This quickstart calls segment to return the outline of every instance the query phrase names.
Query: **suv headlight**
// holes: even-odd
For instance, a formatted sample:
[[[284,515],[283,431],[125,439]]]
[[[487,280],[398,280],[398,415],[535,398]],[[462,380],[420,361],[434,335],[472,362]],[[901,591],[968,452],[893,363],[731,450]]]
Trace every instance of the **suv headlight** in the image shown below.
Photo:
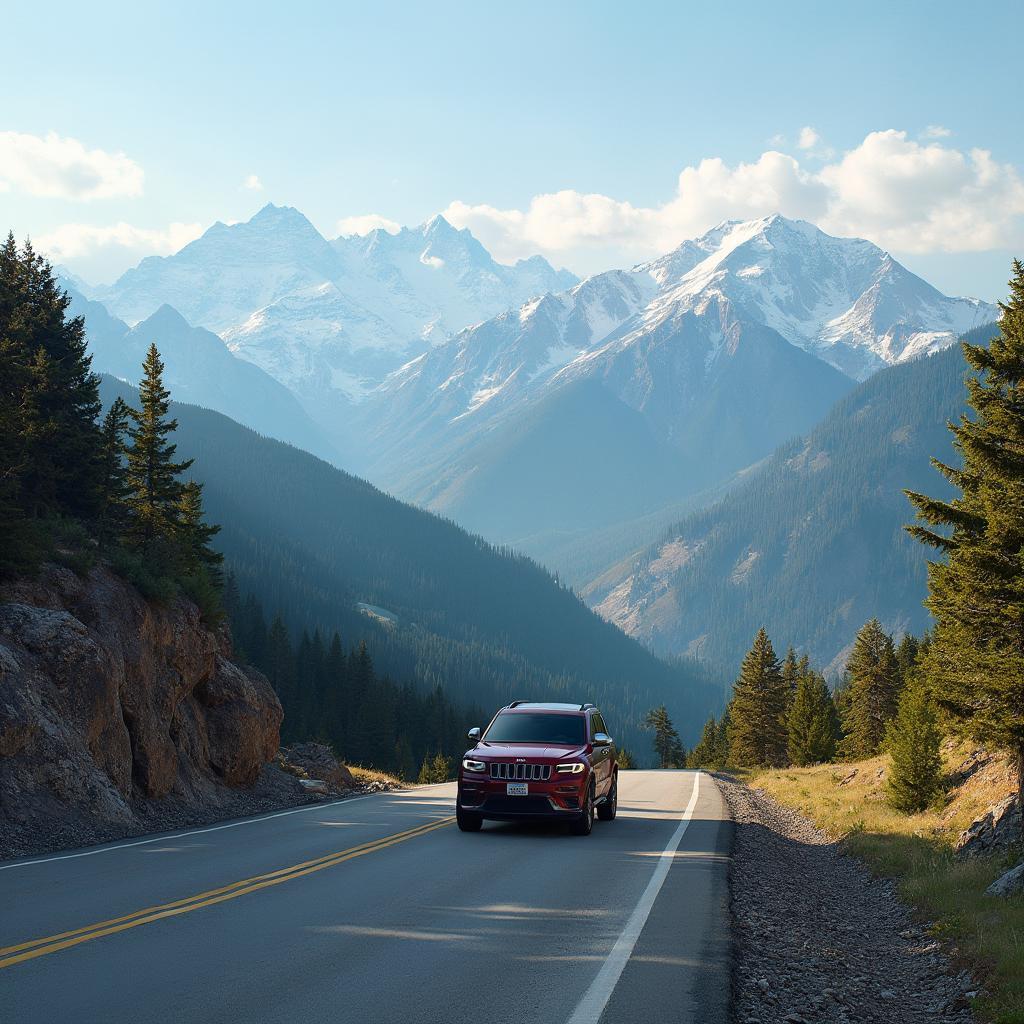
[[[586,768],[586,764],[581,762],[561,764],[556,766],[556,773],[563,774],[578,774],[583,772]]]
[[[469,772],[480,773],[484,772],[487,766],[486,763],[478,760],[468,759],[463,759],[462,764],[464,770]]]

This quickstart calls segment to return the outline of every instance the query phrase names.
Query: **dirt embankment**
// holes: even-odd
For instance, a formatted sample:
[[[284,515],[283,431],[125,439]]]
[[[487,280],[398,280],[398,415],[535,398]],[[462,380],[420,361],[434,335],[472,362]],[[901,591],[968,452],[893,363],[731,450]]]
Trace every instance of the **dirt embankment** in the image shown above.
[[[132,586],[100,566],[83,579],[63,567],[47,567],[39,577],[0,587],[0,858],[76,845],[234,816],[310,799],[297,780],[268,765],[278,752],[282,708],[267,679],[257,671],[232,662],[229,634],[206,628],[195,605],[184,599],[165,606],[146,601]]]

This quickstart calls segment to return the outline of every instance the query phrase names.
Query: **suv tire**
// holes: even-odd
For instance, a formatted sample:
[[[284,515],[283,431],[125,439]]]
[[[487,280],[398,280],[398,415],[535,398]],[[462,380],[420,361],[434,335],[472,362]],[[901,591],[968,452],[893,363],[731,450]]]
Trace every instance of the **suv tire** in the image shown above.
[[[482,824],[482,818],[480,815],[465,811],[460,807],[456,807],[456,819],[459,830],[465,832],[477,832],[481,830]]]
[[[596,807],[596,811],[597,817],[603,821],[610,821],[615,819],[617,811],[617,772],[613,779],[612,785],[604,802]]]
[[[592,782],[587,790],[587,794],[583,811],[581,815],[570,823],[570,832],[574,835],[579,835],[584,836],[588,835],[592,832],[595,811],[594,804],[594,790]]]

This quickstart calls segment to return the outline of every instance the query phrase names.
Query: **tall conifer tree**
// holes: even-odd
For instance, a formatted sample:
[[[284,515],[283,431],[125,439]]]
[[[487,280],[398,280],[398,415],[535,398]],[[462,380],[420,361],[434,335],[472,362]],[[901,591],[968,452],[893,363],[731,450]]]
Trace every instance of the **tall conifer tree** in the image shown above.
[[[766,631],[762,628],[758,633],[750,650],[743,660],[739,677],[735,683],[730,708],[729,741],[731,762],[739,766],[778,766],[786,763],[787,736],[785,718],[788,699],[788,686],[782,675],[779,663]]]
[[[900,674],[892,637],[885,633],[877,619],[872,619],[858,632],[847,666],[849,681],[847,719],[844,723],[844,752],[852,757],[863,758],[874,756],[879,750],[885,737],[886,727],[896,713],[900,686]]]
[[[678,733],[673,724],[665,706],[661,705],[647,713],[644,722],[644,726],[654,731],[653,741],[660,768],[682,767],[685,763],[685,755]]]
[[[210,541],[220,530],[220,526],[208,524],[205,519],[202,501],[202,484],[191,480],[183,486],[179,497],[176,532],[187,572],[205,571],[215,583],[220,582],[223,555],[211,548]]]
[[[949,425],[964,466],[960,470],[933,458],[933,463],[961,493],[948,503],[913,492],[907,492],[924,524],[907,527],[914,536],[944,553],[947,560],[930,563],[928,606],[937,623],[923,663],[936,699],[961,733],[1009,752],[1017,772],[1019,801],[1024,808],[1024,264],[1014,260],[1009,300],[1001,306],[1000,334],[987,347],[963,344],[965,358],[977,375],[967,377],[968,402],[976,415]]]
[[[923,680],[915,680],[905,687],[901,696],[897,715],[889,724],[887,734],[887,746],[891,754],[891,765],[886,790],[889,801],[895,808],[906,813],[912,813],[923,810],[941,791],[942,782],[941,733],[932,703]]]
[[[98,531],[100,543],[105,544],[119,537],[127,530],[129,521],[131,489],[128,482],[126,459],[127,452],[125,438],[128,430],[131,410],[119,396],[110,406],[104,418],[101,429],[100,472],[99,476],[100,502],[98,521]]]
[[[817,673],[809,670],[800,678],[787,721],[788,742],[787,747],[790,760],[794,765],[803,766],[831,761],[835,753],[836,743],[836,712],[832,697],[824,678]]]
[[[174,462],[176,447],[168,438],[177,427],[177,421],[168,418],[170,392],[163,385],[163,365],[156,347],[151,343],[143,367],[143,378],[139,386],[140,410],[131,412],[136,425],[130,431],[132,444],[128,454],[128,480],[132,490],[131,503],[132,529],[136,543],[145,548],[160,540],[172,540],[179,520],[179,509],[183,486],[177,477],[191,466],[192,460]]]

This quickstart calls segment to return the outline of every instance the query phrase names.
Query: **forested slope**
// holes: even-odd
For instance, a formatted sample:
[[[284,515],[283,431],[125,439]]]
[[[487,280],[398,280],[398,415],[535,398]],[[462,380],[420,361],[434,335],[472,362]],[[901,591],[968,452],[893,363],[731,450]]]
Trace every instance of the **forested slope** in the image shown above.
[[[781,447],[753,477],[712,507],[689,516],[644,555],[628,559],[587,587],[587,598],[606,615],[664,654],[694,652],[716,664],[736,666],[761,625],[781,645],[795,644],[824,667],[833,662],[863,622],[876,615],[892,631],[922,631],[929,623],[923,606],[928,552],[902,529],[915,517],[903,489],[940,493],[944,483],[928,462],[932,454],[952,459],[947,421],[963,412],[966,365],[959,345],[932,356],[880,371],[838,402],[814,431]],[[972,330],[967,340],[985,341],[998,331],[994,326]]]
[[[666,702],[687,740],[694,737],[707,712],[720,704],[721,688],[690,663],[667,664],[590,611],[579,598],[527,558],[493,547],[448,522],[414,508],[298,449],[263,437],[217,413],[187,405],[172,405],[179,457],[194,457],[210,519],[223,525],[217,543],[243,594],[255,593],[270,617],[280,611],[294,632],[318,627],[327,635],[338,628],[346,645],[367,637],[378,671],[432,687],[440,683],[452,700],[489,708],[514,698],[557,697],[601,702],[625,741],[646,746],[635,724],[652,704]],[[104,377],[104,400],[133,396],[124,383]],[[358,609],[360,603],[386,608],[396,621],[370,617]]]

